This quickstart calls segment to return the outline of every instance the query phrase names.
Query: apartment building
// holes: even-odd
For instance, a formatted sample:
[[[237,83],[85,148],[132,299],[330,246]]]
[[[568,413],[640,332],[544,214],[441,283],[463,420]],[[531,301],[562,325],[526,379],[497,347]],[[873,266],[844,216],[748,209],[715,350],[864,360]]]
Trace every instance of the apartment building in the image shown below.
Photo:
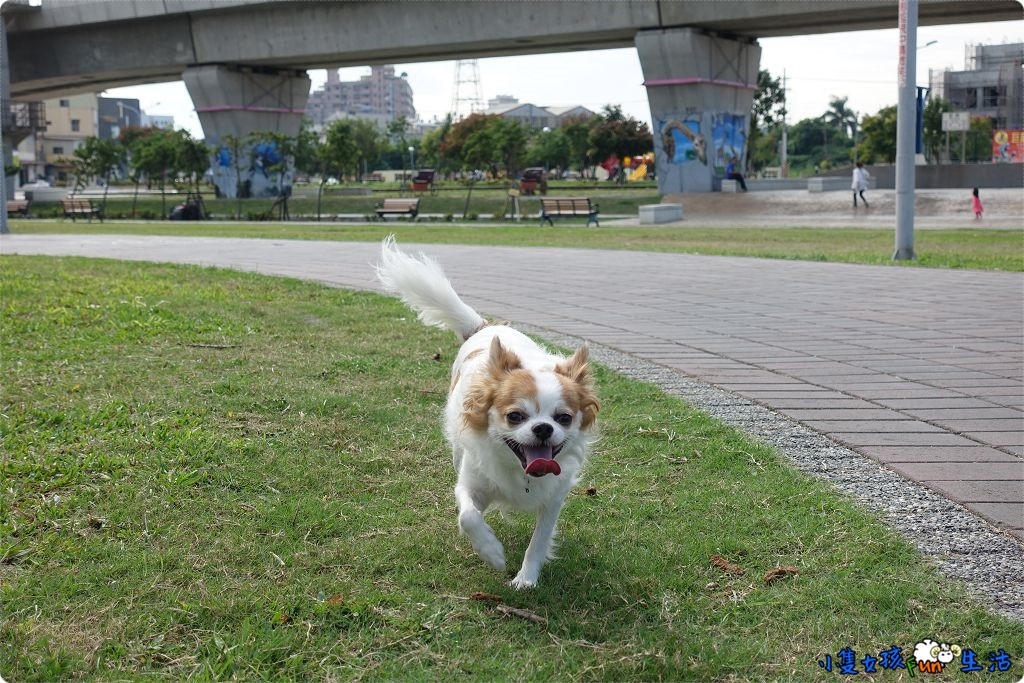
[[[45,101],[42,108],[45,113],[45,130],[38,130],[21,141],[17,149],[22,166],[20,182],[30,182],[39,179],[45,179],[54,182],[66,182],[75,150],[86,138],[97,135],[98,125],[97,98],[95,94],[81,94]]]
[[[404,116],[410,123],[416,120],[412,89],[404,72],[396,77],[394,65],[372,66],[370,74],[363,76],[357,81],[341,81],[337,70],[327,70],[327,81],[323,87],[309,94],[306,113],[316,127],[322,127],[335,118],[354,117],[375,120],[380,126]]]

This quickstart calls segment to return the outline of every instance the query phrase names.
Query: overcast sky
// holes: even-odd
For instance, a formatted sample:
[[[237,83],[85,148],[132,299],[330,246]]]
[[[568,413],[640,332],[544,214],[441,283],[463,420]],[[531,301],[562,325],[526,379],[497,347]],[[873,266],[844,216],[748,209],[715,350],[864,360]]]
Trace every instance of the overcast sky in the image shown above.
[[[822,115],[833,97],[849,97],[848,106],[860,114],[871,114],[897,102],[897,29],[890,29],[809,36],[762,39],[761,67],[776,77],[786,76],[789,122]],[[635,48],[483,59],[478,62],[481,94],[485,102],[499,94],[515,96],[520,102],[546,106],[582,105],[598,112],[606,104],[620,105],[629,116],[651,123],[642,72]],[[1024,21],[920,27],[918,33],[917,84],[927,86],[929,69],[964,69],[968,45],[1024,42]],[[421,120],[442,119],[451,107],[456,83],[456,61],[396,64],[396,73],[406,72],[414,94],[414,103]],[[175,116],[175,124],[201,137],[201,128],[185,86],[179,82],[107,90],[106,96],[138,98],[147,114]],[[341,80],[355,80],[369,72],[369,67],[341,69]],[[311,70],[314,90],[326,81],[325,70]]]

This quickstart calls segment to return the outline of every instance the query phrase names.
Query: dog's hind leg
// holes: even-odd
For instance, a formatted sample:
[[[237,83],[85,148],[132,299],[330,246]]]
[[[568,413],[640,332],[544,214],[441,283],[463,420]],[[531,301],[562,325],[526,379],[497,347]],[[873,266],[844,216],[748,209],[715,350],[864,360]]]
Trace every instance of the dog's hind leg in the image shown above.
[[[477,553],[490,567],[503,572],[505,568],[505,558],[504,549],[491,528],[483,518],[483,512],[486,508],[486,503],[479,504],[470,491],[461,485],[456,485],[455,492],[459,512],[458,521],[460,530],[469,538],[474,549]]]
[[[522,589],[536,586],[542,567],[551,556],[554,548],[554,539],[556,527],[564,501],[565,495],[554,501],[540,513],[529,545],[526,551],[521,569],[509,585],[517,589]]]

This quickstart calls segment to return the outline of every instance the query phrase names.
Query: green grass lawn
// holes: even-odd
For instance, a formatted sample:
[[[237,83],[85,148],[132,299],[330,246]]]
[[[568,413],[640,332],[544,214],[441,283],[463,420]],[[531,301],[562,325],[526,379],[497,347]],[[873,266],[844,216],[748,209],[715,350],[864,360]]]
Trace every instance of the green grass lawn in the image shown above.
[[[424,327],[396,300],[298,281],[201,268],[95,260],[7,256],[0,259],[3,351],[0,420],[0,674],[9,681],[237,679],[286,680],[695,680],[840,680],[817,664],[848,646],[860,657],[900,646],[905,658],[925,636],[974,649],[987,667],[987,652],[1003,649],[1015,659],[1006,675],[943,673],[942,680],[1019,680],[1024,634],[1019,624],[994,616],[929,567],[903,540],[822,484],[791,469],[778,454],[649,386],[598,368],[603,436],[580,489],[570,499],[562,517],[559,558],[545,566],[538,589],[518,593],[478,559],[456,529],[450,459],[438,423],[456,344],[451,335]],[[528,542],[529,518],[491,519],[514,567]],[[542,624],[502,613],[499,603],[470,599],[478,591],[547,620]],[[799,572],[768,585],[762,575],[780,564]],[[886,671],[864,680],[907,680],[907,672]],[[732,574],[711,563],[717,554],[744,571]]]
[[[135,222],[73,223],[65,220],[11,220],[13,232],[28,234],[104,234],[111,233],[333,240],[377,241],[394,232],[401,242],[412,242],[621,249],[872,264],[891,264],[894,238],[892,230],[816,228],[589,227],[582,221],[561,221],[556,228],[539,228],[533,220],[509,224],[387,223],[223,223]],[[916,231],[915,248],[918,258],[904,265],[1013,271],[1024,271],[1024,233],[1008,230],[964,229]]]

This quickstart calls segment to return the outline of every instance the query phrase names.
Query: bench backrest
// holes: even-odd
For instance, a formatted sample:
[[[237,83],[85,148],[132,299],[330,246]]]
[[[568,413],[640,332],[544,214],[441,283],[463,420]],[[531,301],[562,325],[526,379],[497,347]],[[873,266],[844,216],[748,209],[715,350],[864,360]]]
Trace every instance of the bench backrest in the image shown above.
[[[547,197],[541,199],[542,207],[545,211],[560,211],[591,212],[591,206],[590,199],[583,197],[573,197],[555,198]]]
[[[71,198],[66,198],[62,200],[63,204],[66,208],[91,208],[91,200],[87,199]]]
[[[7,206],[8,210],[25,208],[29,205],[27,200],[7,200]]]
[[[418,207],[419,199],[387,198],[383,200],[382,209],[395,211],[410,210]]]

